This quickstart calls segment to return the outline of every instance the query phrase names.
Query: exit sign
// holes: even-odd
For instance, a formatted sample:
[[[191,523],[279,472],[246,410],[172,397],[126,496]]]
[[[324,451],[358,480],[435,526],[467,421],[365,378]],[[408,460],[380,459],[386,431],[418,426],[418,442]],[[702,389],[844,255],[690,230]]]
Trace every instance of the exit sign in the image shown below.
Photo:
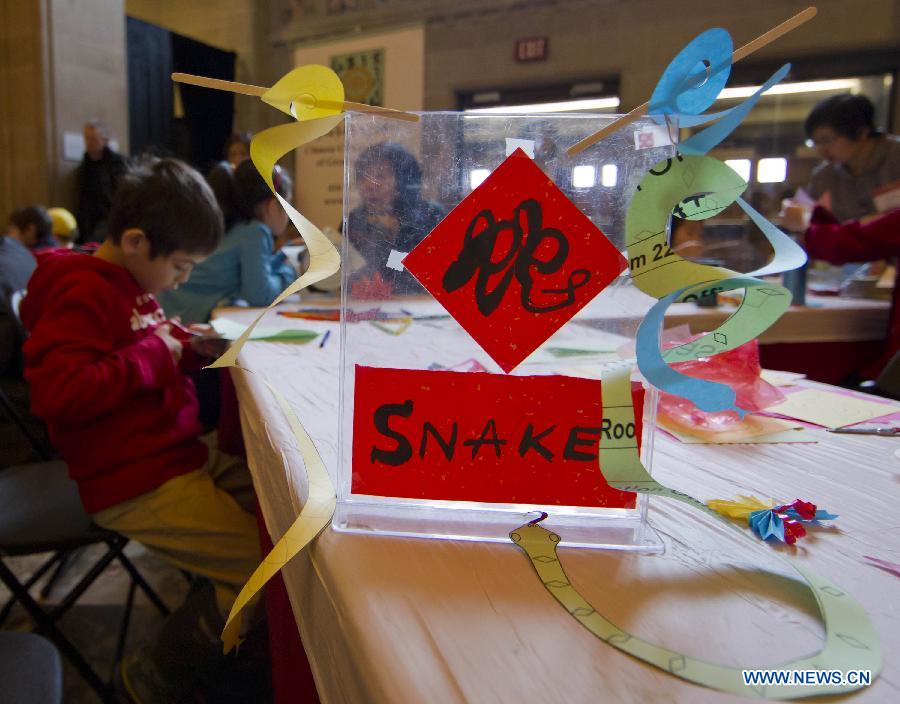
[[[546,60],[548,51],[548,37],[530,37],[517,40],[515,46],[515,58],[517,62],[540,61]]]

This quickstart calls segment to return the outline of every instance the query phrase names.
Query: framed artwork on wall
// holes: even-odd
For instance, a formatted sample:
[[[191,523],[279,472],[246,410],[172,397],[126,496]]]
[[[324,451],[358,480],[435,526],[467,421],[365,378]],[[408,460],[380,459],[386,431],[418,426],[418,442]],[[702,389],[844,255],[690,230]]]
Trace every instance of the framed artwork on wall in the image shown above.
[[[345,88],[346,100],[377,106],[384,106],[384,80],[385,52],[383,48],[379,48],[332,56],[330,60],[330,66],[340,78]]]

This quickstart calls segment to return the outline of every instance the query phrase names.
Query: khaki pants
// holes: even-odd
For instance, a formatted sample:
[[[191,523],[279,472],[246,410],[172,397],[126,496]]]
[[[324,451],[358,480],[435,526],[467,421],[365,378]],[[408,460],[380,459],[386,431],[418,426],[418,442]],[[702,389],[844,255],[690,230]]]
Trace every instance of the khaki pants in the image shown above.
[[[93,520],[100,526],[118,532],[151,548],[176,567],[210,579],[215,587],[216,599],[223,616],[227,616],[238,593],[261,560],[258,528],[253,513],[255,501],[251,478],[245,464],[239,459],[210,448],[208,460],[202,468],[171,479],[156,489],[93,514]]]

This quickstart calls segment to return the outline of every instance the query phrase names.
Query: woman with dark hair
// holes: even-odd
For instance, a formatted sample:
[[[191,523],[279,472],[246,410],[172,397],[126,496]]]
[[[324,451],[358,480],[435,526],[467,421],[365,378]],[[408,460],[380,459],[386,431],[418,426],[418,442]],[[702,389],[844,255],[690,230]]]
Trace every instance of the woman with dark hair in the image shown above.
[[[282,252],[276,250],[276,244],[286,230],[288,216],[250,160],[246,160],[237,167],[233,176],[235,203],[235,221],[226,234],[219,248],[210,256],[194,268],[189,281],[177,289],[159,294],[158,298],[168,317],[180,316],[184,323],[206,323],[216,306],[244,300],[250,306],[267,306],[298,276]],[[276,165],[273,180],[278,194],[289,201],[292,188],[291,178]]]
[[[41,206],[30,206],[14,210],[9,217],[8,224],[8,234],[32,251],[49,248],[58,247],[58,242],[53,234],[53,223],[46,209]]]
[[[422,172],[418,161],[403,147],[397,144],[385,142],[370,147],[362,152],[355,165],[355,178],[362,203],[349,214],[347,232],[350,242],[366,262],[365,267],[356,273],[354,277],[381,284],[384,289],[389,285],[394,293],[405,293],[421,291],[421,287],[411,274],[387,266],[392,251],[407,253],[419,243],[444,217],[445,211],[436,204],[422,198]]]
[[[857,219],[877,212],[872,198],[874,190],[900,179],[900,142],[896,137],[879,133],[874,124],[874,106],[864,95],[842,94],[825,99],[815,106],[805,121],[805,129],[811,143],[824,161],[813,172],[808,190],[813,199],[824,202],[839,222]]]
[[[237,218],[237,209],[233,178],[235,170],[240,164],[249,159],[249,152],[252,135],[248,132],[235,132],[230,135],[223,146],[223,160],[217,163],[210,171],[207,176],[207,180],[223,213],[226,229],[230,228]]]
[[[223,155],[225,159],[234,169],[244,161],[250,158],[250,144],[252,140],[252,135],[248,132],[234,132],[229,136],[224,145],[223,151]]]
[[[805,126],[809,145],[813,146],[823,161],[813,172],[806,190],[819,206],[816,210],[820,222],[827,215],[830,224],[867,220],[878,215],[874,200],[875,192],[900,180],[900,141],[895,136],[879,133],[874,122],[874,105],[863,95],[842,94],[827,98],[816,105],[806,119]],[[810,223],[811,207],[797,200],[785,202],[781,224],[784,228],[801,234]],[[859,261],[846,260],[841,277],[852,276],[861,270],[862,261],[873,261],[867,258]],[[877,273],[884,265],[876,264],[870,266],[870,273]],[[824,257],[833,263],[837,260],[833,257]],[[811,257],[819,258],[811,251]]]
[[[207,175],[206,179],[222,212],[225,226],[227,230],[234,224],[237,217],[236,197],[234,190],[234,176],[233,169],[227,161],[221,161]]]

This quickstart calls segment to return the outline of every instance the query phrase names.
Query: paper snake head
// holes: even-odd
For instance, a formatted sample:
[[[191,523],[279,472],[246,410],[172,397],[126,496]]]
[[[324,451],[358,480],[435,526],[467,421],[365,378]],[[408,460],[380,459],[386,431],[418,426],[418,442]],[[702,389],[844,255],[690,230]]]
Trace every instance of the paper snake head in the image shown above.
[[[510,533],[510,539],[515,543],[527,551],[530,545],[558,544],[561,538],[556,534],[538,524],[548,517],[547,513],[542,511],[539,517],[520,526]]]

